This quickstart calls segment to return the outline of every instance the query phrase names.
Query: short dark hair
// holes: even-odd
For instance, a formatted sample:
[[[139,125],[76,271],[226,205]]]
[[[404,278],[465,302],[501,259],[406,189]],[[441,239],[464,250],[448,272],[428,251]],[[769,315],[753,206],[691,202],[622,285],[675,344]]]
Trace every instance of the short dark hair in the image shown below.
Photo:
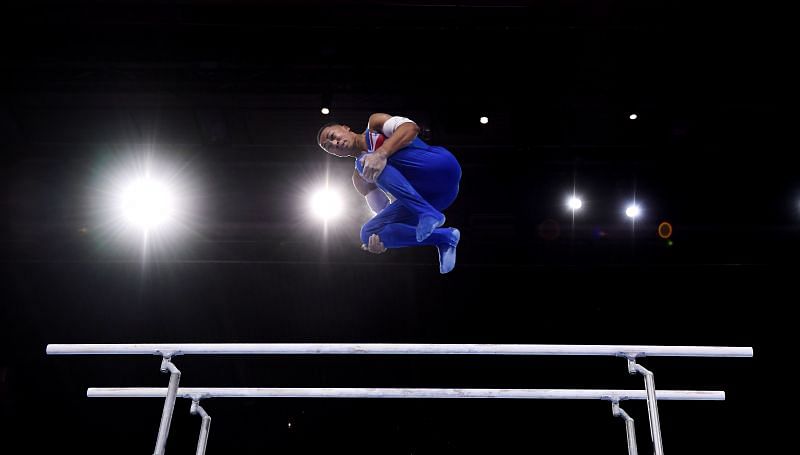
[[[330,126],[338,125],[341,123],[335,122],[329,122],[325,124],[318,130],[318,132],[316,136],[317,143],[322,149],[328,151],[322,146],[321,141],[321,135],[324,129]]]

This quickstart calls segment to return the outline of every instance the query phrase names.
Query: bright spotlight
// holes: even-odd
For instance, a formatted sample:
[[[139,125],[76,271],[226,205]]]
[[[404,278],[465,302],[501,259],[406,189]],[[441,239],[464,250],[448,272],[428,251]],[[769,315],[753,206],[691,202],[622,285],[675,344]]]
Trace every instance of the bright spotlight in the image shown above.
[[[634,113],[635,114],[630,114],[629,119],[632,120],[636,120],[638,117],[638,115]]]
[[[324,115],[328,115],[330,112],[329,108],[325,107],[324,106],[321,110],[321,113]]]
[[[572,195],[569,199],[568,198],[567,205],[569,209],[574,211],[579,209],[582,207],[582,203],[581,199],[576,196]]]
[[[485,116],[481,116],[483,117],[480,117],[480,123],[483,124],[488,124],[489,118]]]
[[[326,221],[335,218],[341,214],[343,207],[342,200],[338,193],[330,189],[326,188],[318,191],[314,193],[311,199],[311,209],[313,214],[317,217]]]
[[[142,256],[143,260],[154,255],[161,257],[166,254],[171,254],[184,244],[182,240],[193,238],[197,232],[198,213],[196,203],[200,188],[188,162],[158,157],[152,150],[110,152],[108,159],[96,168],[89,196],[91,204],[91,224],[84,227],[81,233],[117,243],[123,248],[134,247]]]
[[[630,204],[627,208],[625,212],[628,217],[634,219],[636,218],[641,214],[641,210],[639,206],[635,204]]]
[[[170,187],[162,182],[145,177],[137,179],[129,183],[123,190],[120,196],[120,209],[125,220],[136,227],[146,230],[156,228],[170,221],[175,213],[175,200],[174,193]]]

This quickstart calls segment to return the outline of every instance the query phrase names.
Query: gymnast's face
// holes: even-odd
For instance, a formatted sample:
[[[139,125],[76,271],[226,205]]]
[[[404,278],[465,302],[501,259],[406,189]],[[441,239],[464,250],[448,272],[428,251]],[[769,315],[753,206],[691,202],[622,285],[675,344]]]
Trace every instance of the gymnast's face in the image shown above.
[[[351,131],[349,126],[345,125],[331,125],[324,128],[319,136],[319,144],[326,152],[340,157],[347,156],[353,156],[358,153],[356,138],[357,134]]]
[[[352,132],[348,126],[335,124],[324,128],[320,135],[320,146],[327,152],[339,157],[353,156],[357,152],[356,147],[356,134]]]

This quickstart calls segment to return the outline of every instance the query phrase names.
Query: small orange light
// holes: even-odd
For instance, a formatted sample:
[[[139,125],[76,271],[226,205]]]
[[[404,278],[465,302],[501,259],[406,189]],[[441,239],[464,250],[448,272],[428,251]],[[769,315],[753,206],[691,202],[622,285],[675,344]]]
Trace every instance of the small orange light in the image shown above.
[[[665,221],[665,222],[660,223],[658,227],[658,235],[663,239],[667,239],[671,237],[673,230],[673,229],[670,223]]]

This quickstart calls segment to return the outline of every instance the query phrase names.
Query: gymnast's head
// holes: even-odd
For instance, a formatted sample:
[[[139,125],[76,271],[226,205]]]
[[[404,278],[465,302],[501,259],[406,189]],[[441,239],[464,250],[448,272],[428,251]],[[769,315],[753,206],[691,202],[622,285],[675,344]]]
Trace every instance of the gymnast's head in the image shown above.
[[[320,128],[317,134],[317,142],[320,147],[328,153],[340,157],[356,156],[359,152],[358,147],[358,134],[351,131],[349,126],[336,123],[327,123]]]

